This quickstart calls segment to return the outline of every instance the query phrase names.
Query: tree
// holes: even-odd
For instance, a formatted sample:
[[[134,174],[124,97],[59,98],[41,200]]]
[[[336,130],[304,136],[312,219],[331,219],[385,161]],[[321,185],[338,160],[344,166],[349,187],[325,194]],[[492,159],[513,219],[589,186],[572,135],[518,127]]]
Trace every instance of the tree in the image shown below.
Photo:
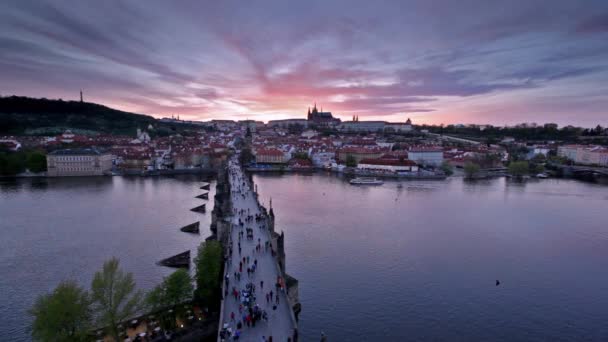
[[[445,162],[443,162],[440,167],[443,172],[447,175],[449,176],[453,174],[453,170],[451,165],[449,163]]]
[[[157,286],[147,295],[146,302],[154,309],[158,309],[169,306],[174,306],[189,300],[192,298],[194,289],[192,284],[192,280],[187,270],[183,269],[179,269],[164,279],[162,283]]]
[[[0,175],[14,175],[21,172],[25,171],[25,162],[23,153],[17,152],[18,153],[11,152],[9,153],[0,153]]]
[[[193,291],[192,279],[186,269],[179,269],[169,276],[164,278],[163,282],[146,294],[146,303],[149,309],[154,312],[169,308],[173,308],[172,313],[164,312],[160,314],[159,318],[164,326],[170,329],[175,327],[177,311],[182,312],[183,308],[178,305],[192,299]]]
[[[194,293],[195,300],[209,306],[218,306],[221,298],[221,276],[223,259],[222,252],[222,247],[218,241],[206,241],[199,246],[196,261],[196,289]]]
[[[154,312],[160,310],[169,306],[167,299],[165,286],[164,282],[155,287],[146,294],[145,302],[149,310]]]
[[[32,327],[32,336],[35,341],[86,341],[87,330],[89,329],[91,320],[91,312],[90,301],[88,293],[73,281],[64,281],[58,285],[52,293],[39,296],[29,313],[34,316],[34,321]]]
[[[292,157],[295,159],[311,160],[310,159],[310,158],[306,152],[296,152],[298,153],[294,153]]]
[[[242,149],[240,154],[239,157],[239,161],[241,165],[246,165],[250,163],[255,158],[252,152],[249,148],[245,148],[243,149]]]
[[[357,167],[357,162],[355,157],[349,154],[346,158],[345,163],[347,167]]]
[[[28,154],[26,163],[27,167],[30,171],[35,173],[42,172],[47,170],[47,165],[46,156],[43,154],[39,152],[32,152]]]
[[[512,176],[520,178],[529,173],[529,165],[527,161],[514,161],[509,164],[508,169],[509,174],[513,175]]]
[[[113,258],[104,263],[102,270],[96,273],[92,282],[92,297],[98,317],[98,323],[103,326],[107,326],[115,340],[119,342],[118,324],[137,313],[141,308],[143,293],[137,290],[132,273],[125,273],[119,267],[119,259]]]
[[[467,162],[464,166],[464,168],[465,178],[470,179],[471,179],[478,175],[480,169],[479,165],[471,162]]]

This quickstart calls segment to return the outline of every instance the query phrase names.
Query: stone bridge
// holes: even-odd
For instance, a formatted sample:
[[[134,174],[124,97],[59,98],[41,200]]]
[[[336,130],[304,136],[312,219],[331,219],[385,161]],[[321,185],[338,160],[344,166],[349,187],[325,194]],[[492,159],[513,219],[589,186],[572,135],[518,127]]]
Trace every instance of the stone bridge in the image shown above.
[[[210,238],[219,240],[224,248],[226,259],[222,293],[226,294],[222,300],[220,318],[220,332],[223,327],[228,327],[234,335],[238,329],[241,341],[262,341],[262,337],[268,339],[271,335],[273,341],[297,341],[297,316],[300,310],[298,298],[298,281],[285,272],[284,234],[275,232],[274,221],[274,213],[272,207],[268,210],[260,204],[251,176],[245,174],[235,158],[228,162],[228,167],[219,173],[211,228],[214,235]],[[248,326],[245,321],[248,310],[243,294],[248,283],[255,284],[255,298],[250,306],[258,308],[266,312],[268,319],[255,322],[255,326]],[[261,220],[246,221],[248,215],[261,217]],[[250,276],[246,269],[257,264],[256,269]],[[253,234],[253,238],[247,238],[248,227]],[[272,302],[266,295],[273,291]],[[240,294],[240,298],[233,295],[234,289]],[[258,242],[262,248],[256,250]],[[235,274],[239,274],[241,279],[235,278]],[[265,248],[267,241],[270,248]],[[283,286],[277,287],[277,282]]]

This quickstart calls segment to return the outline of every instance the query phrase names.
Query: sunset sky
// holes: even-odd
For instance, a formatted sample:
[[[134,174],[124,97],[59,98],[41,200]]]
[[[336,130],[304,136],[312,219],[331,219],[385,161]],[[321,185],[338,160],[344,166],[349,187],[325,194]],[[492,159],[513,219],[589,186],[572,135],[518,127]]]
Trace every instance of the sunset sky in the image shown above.
[[[485,0],[401,1],[254,1],[14,1],[0,2],[0,94],[51,98],[76,99],[82,87],[87,101],[158,117],[177,115],[187,120],[248,119],[264,120],[305,117],[306,109],[315,102],[344,120],[358,114],[361,120],[405,121],[410,116],[415,123],[488,123],[500,125],[524,122],[552,122],[585,126],[608,125],[608,0],[489,1]]]

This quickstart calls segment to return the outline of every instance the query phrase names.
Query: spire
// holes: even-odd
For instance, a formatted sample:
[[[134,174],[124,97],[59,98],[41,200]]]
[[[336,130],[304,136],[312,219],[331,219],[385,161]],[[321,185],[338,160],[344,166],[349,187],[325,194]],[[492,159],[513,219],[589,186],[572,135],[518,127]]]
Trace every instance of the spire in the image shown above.
[[[80,93],[80,101],[82,104],[83,100],[83,92],[81,88]]]

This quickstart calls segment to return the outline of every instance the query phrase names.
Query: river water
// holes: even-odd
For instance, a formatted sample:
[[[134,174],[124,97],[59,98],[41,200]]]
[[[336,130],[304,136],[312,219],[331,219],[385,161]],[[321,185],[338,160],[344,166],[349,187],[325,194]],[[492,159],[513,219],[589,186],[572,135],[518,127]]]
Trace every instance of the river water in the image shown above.
[[[499,179],[470,183],[458,178],[436,181],[390,182],[374,187],[351,186],[341,178],[324,174],[306,175],[255,175],[261,198],[268,205],[271,197],[276,216],[276,229],[286,231],[287,272],[299,279],[301,303],[300,330],[303,341],[317,341],[322,330],[333,341],[555,341],[608,340],[608,187],[567,180],[546,180],[522,184]],[[134,273],[138,286],[147,290],[172,271],[154,264],[160,258],[195,248],[208,234],[209,214],[197,214],[188,210],[205,201],[193,198],[201,192],[197,176],[154,178],[95,178],[0,181],[0,335],[2,340],[29,341],[27,310],[39,294],[52,289],[60,280],[72,277],[88,287],[94,272],[112,255],[118,256],[124,268]],[[200,219],[203,235],[193,236],[179,232],[177,228]]]
[[[31,341],[28,329],[31,319],[26,312],[39,294],[51,291],[62,279],[75,279],[88,289],[94,273],[101,268],[103,262],[113,256],[119,257],[122,268],[133,273],[138,287],[149,290],[174,270],[154,265],[158,260],[190,249],[192,254],[209,233],[210,216],[215,188],[215,181],[211,183],[210,201],[194,198],[205,191],[199,189],[202,179],[198,176],[184,175],[172,177],[97,177],[75,178],[0,180],[0,319],[0,341]],[[180,232],[179,228],[197,220],[201,222],[201,236]],[[207,201],[207,214],[200,214],[188,210]]]
[[[334,341],[608,341],[608,187],[567,180],[544,180],[539,182],[515,183],[501,179],[470,183],[457,178],[440,181],[414,181],[401,183],[388,182],[378,187],[352,186],[338,177],[315,175],[260,176],[255,177],[261,198],[268,204],[271,197],[276,216],[276,229],[286,231],[287,272],[298,278],[303,311],[300,316],[300,329],[306,341],[318,340],[322,330]]]

